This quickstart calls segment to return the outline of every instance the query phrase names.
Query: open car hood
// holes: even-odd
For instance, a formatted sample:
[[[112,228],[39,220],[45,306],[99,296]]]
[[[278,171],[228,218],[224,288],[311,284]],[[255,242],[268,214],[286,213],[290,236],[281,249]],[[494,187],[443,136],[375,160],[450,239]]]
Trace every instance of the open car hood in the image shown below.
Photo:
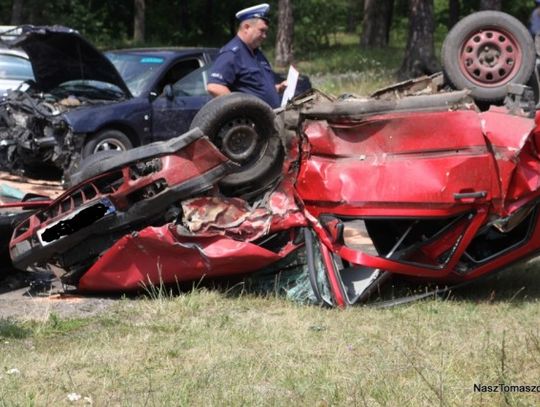
[[[75,30],[61,26],[24,26],[21,35],[14,40],[9,42],[10,47],[22,48],[28,55],[33,68],[36,83],[41,90],[48,91],[65,82],[73,80],[94,80],[112,84],[120,88],[127,96],[131,96],[129,89],[112,63],[98,50]]]

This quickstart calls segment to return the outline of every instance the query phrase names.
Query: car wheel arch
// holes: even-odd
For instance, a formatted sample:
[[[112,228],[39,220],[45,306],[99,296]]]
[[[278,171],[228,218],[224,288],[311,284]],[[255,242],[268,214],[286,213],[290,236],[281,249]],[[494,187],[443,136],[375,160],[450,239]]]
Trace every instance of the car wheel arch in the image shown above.
[[[131,126],[127,124],[123,123],[108,123],[90,132],[87,133],[84,143],[85,144],[91,139],[97,135],[106,131],[112,130],[115,131],[119,131],[126,135],[130,140],[133,147],[137,147],[141,145],[141,135]]]

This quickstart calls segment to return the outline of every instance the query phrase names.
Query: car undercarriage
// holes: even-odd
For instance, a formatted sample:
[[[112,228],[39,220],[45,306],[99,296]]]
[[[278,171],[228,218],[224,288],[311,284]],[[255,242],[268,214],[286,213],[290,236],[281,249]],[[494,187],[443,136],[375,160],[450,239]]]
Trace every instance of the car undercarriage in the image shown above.
[[[283,154],[260,155],[253,161],[236,151],[215,148],[224,142],[222,130],[207,134],[200,126],[170,141],[151,144],[116,155],[93,160],[72,176],[75,186],[16,227],[9,247],[13,264],[21,270],[52,270],[67,284],[83,292],[137,291],[145,284],[165,284],[250,275],[294,259],[305,258],[303,272],[314,302],[343,306],[363,302],[392,275],[450,284],[472,280],[535,254],[540,247],[537,205],[540,194],[537,125],[519,91],[507,99],[507,104],[481,112],[466,91],[447,91],[438,76],[397,85],[370,99],[348,97],[337,100],[315,91],[295,100],[282,112],[265,111],[247,95],[236,94],[212,101],[199,113],[211,122],[201,126],[225,128],[227,137],[241,140],[249,125],[255,134],[268,134],[256,144],[264,151],[275,137]],[[258,130],[271,117],[274,131],[264,133]],[[245,152],[252,151],[252,141],[237,145]],[[357,239],[348,237],[353,230]]]

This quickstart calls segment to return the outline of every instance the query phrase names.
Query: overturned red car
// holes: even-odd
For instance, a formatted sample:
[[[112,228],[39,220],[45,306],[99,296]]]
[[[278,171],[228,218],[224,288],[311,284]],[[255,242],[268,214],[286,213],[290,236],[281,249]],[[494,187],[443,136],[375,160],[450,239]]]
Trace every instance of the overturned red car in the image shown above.
[[[361,301],[391,273],[448,282],[472,279],[534,254],[540,247],[540,230],[537,211],[540,182],[539,132],[529,112],[497,106],[481,113],[464,90],[392,99],[332,101],[315,92],[276,115],[252,98],[238,94],[214,100],[202,110],[194,130],[170,141],[176,149],[167,149],[158,143],[91,163],[79,175],[81,182],[15,228],[10,245],[11,258],[16,267],[27,269],[50,268],[81,291],[120,291],[140,289],[141,284],[172,283],[251,273],[281,261],[298,251],[305,251],[306,272],[316,299],[341,306]],[[356,231],[357,240],[347,239],[348,230]],[[274,121],[272,131],[260,127]],[[208,134],[210,127],[220,128]]]
[[[302,259],[296,281],[303,280],[309,287],[308,299],[316,303],[344,306],[362,302],[392,274],[448,283],[472,280],[522,259],[534,256],[540,248],[540,222],[538,211],[540,195],[540,119],[523,86],[510,86],[503,105],[480,109],[466,90],[453,91],[437,76],[395,86],[367,99],[344,97],[336,100],[316,91],[295,99],[286,109],[276,112],[257,99],[240,93],[214,99],[197,114],[189,132],[167,142],[141,147],[118,155],[91,157],[72,178],[74,187],[15,227],[9,249],[14,266],[27,270],[51,270],[82,292],[133,291],[147,284],[174,284],[207,278],[251,275],[266,270],[277,273]]]

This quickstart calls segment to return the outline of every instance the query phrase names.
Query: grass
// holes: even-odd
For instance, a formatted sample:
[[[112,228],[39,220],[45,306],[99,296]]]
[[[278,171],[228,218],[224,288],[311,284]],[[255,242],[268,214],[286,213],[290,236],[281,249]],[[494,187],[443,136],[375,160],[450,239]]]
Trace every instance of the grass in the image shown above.
[[[332,36],[333,41],[328,48],[310,52],[296,52],[297,60],[294,64],[301,73],[309,76],[314,87],[328,93],[335,95],[346,93],[351,93],[359,95],[368,95],[377,89],[395,82],[396,73],[402,61],[404,53],[403,47],[398,44],[385,49],[361,49],[358,44],[359,40],[357,35],[341,33]],[[270,59],[273,60],[273,51],[269,48],[267,53]]]
[[[358,307],[342,310],[302,306],[274,297],[236,296],[200,289],[178,296],[169,295],[165,290],[155,291],[145,298],[120,300],[112,309],[101,315],[83,319],[64,319],[52,314],[45,321],[5,320],[0,324],[0,405],[94,405],[103,406],[160,405],[305,405],[326,406],[331,405],[446,406],[538,405],[539,393],[474,393],[473,384],[537,385],[540,372],[539,278],[538,263],[531,263],[499,275],[487,282],[456,293],[450,299],[426,301],[389,309]],[[68,396],[80,395],[79,401],[69,402]]]
[[[359,36],[355,34],[337,33],[332,35],[329,47],[312,51],[297,50],[295,54],[297,60],[295,65],[301,73],[309,75],[314,87],[326,93],[337,95],[347,93],[362,96],[366,96],[381,88],[396,82],[397,72],[404,58],[406,42],[406,32],[405,27],[395,30],[387,48],[381,49],[364,49],[359,46]],[[435,34],[435,53],[437,56],[448,29],[439,25]],[[273,60],[273,50],[268,48],[267,53],[270,59]]]

